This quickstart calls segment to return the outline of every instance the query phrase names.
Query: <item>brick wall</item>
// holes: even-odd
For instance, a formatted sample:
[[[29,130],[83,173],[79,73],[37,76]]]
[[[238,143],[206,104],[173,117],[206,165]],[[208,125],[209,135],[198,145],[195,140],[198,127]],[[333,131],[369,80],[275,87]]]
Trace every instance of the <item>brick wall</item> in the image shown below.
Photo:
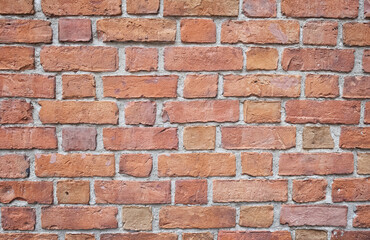
[[[0,240],[204,240],[370,240],[370,0],[62,0],[0,0],[0,236]]]

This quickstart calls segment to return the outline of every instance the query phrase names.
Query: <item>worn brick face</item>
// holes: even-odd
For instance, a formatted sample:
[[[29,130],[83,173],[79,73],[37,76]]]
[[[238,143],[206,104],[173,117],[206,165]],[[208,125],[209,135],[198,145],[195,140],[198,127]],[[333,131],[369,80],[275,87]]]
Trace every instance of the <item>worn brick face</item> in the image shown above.
[[[29,176],[30,168],[29,170],[30,165],[29,161],[26,157],[25,155],[15,154],[7,154],[5,155],[1,155],[0,158],[0,178],[24,178]]]
[[[3,46],[5,47],[0,47],[0,70],[11,70],[20,71],[24,70],[33,69],[35,68],[34,61],[34,48],[30,47]]]
[[[12,19],[0,19],[0,43],[51,43],[53,34],[50,22],[42,20],[34,20]]]
[[[58,23],[59,33],[58,37],[60,42],[86,42],[90,41],[92,37],[91,22],[89,19],[60,19]]]
[[[2,207],[1,210],[2,219],[1,220],[2,228],[5,230],[23,230],[21,231],[30,230],[34,230],[36,222],[36,213],[35,209],[30,208],[26,207]]]

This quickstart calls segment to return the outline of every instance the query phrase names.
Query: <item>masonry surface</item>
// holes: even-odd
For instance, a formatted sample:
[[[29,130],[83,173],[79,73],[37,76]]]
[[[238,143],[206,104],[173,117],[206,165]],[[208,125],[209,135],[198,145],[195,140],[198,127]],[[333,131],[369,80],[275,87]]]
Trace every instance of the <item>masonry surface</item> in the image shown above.
[[[302,240],[370,240],[370,0],[63,0],[0,0],[0,240]]]

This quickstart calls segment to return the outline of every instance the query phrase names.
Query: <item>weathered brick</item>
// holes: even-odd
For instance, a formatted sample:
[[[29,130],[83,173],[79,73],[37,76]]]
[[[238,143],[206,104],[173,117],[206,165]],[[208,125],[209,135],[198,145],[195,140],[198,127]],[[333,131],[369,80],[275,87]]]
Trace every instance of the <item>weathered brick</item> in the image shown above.
[[[210,228],[219,228],[234,227],[235,225],[236,212],[235,208],[227,206],[214,206],[208,207],[194,206],[190,207],[184,206],[165,206],[160,209],[159,216],[159,224],[160,228],[169,229],[176,228],[180,228],[184,229],[191,228],[205,229]]]
[[[245,101],[244,104],[244,121],[248,123],[276,123],[281,121],[281,102],[277,101]]]
[[[370,178],[342,178],[340,179],[334,179],[332,185],[332,201],[335,202],[344,202],[342,201],[348,202],[357,201],[355,202],[362,201],[370,201]]]
[[[357,173],[362,175],[365,174],[370,174],[370,153],[358,153],[357,166]]]
[[[354,227],[363,228],[369,228],[370,226],[370,205],[359,205],[361,206],[356,206],[356,212],[355,210],[356,216],[353,220],[353,225]]]
[[[369,22],[361,23],[355,22],[351,22],[353,23],[344,23],[343,26],[343,42],[345,45],[352,46],[370,46],[370,24]]]
[[[243,66],[243,53],[241,48],[235,47],[166,47],[164,51],[164,66],[165,70],[170,71],[223,71],[242,70]]]
[[[189,101],[185,102],[179,101],[168,102],[164,103],[163,113],[162,117],[163,117],[164,122],[179,123],[202,122],[235,122],[239,120],[239,101],[235,100],[200,100],[196,101]]]
[[[120,158],[119,167],[119,173],[128,175],[136,177],[149,177],[151,173],[152,169],[153,161],[152,156],[149,154],[122,154]]]
[[[264,206],[241,206],[240,209],[240,216],[239,225],[243,227],[258,228],[269,228],[273,223],[274,212],[274,207],[271,205],[268,205]]]
[[[96,128],[88,127],[66,127],[62,128],[62,146],[65,152],[66,151],[80,151],[95,150],[96,148],[96,140],[97,132]]]
[[[36,213],[35,209],[27,207],[2,207],[1,210],[1,220],[2,228],[5,230],[23,230],[21,231],[29,230],[33,230],[35,229],[36,219]]]
[[[66,234],[65,236],[65,240],[95,240],[95,236],[92,234]]]
[[[134,124],[132,125],[139,124],[150,125],[154,125],[156,120],[156,103],[154,102],[148,101],[142,102],[144,101],[136,102],[129,102],[125,107],[125,123],[128,124]]]
[[[362,64],[364,72],[370,73],[370,50],[364,50],[363,55],[363,60],[362,58],[363,64],[363,66]]]
[[[244,174],[256,177],[259,176],[270,176],[274,173],[272,171],[273,157],[272,153],[263,153],[249,152],[245,152],[241,154],[242,175],[243,174]]]
[[[42,234],[24,233],[1,233],[0,236],[0,240],[7,240],[11,239],[24,240],[58,240],[58,235],[56,234],[48,234],[42,233]]]
[[[235,176],[236,170],[235,166],[236,162],[235,155],[228,153],[190,153],[184,154],[178,153],[180,154],[162,154],[158,156],[158,174],[160,177],[164,177],[168,176],[173,177],[181,176],[198,177],[221,176]]]
[[[248,21],[228,20],[222,24],[221,37],[221,42],[224,43],[238,43],[238,42],[250,44],[293,44],[299,42],[299,28],[300,30],[299,22],[294,20],[256,20]],[[245,31],[246,28],[249,31]]]
[[[370,124],[370,102],[366,102],[365,105],[364,121],[365,124]]]
[[[0,90],[0,97],[17,97],[40,98],[55,98],[55,77],[51,76],[34,74],[0,74],[0,86],[2,86]]]
[[[158,13],[159,8],[160,4],[160,0],[126,0],[126,9],[128,14],[154,14]]]
[[[41,225],[43,229],[61,230],[64,229],[77,230],[100,229],[112,229],[118,227],[116,216],[118,212],[116,207],[108,207],[86,206],[76,207],[78,206],[70,207],[54,206],[52,207],[43,207],[41,210]]]
[[[146,71],[150,72],[151,71],[156,71],[158,68],[158,50],[155,48],[147,48],[133,47],[129,47],[125,49],[126,59],[126,71],[133,72]]]
[[[57,184],[57,188],[56,195],[57,193],[58,204],[89,204],[90,196],[90,190],[89,181],[79,181],[69,180],[65,180],[63,181],[58,181]]]
[[[332,232],[332,236],[331,239],[334,240],[366,240],[370,238],[370,231],[349,231],[339,230],[335,230]]]
[[[364,14],[365,18],[370,18],[370,2],[369,0],[365,0],[364,3]]]
[[[0,43],[52,43],[52,30],[50,21],[38,20],[13,19],[0,19]]]
[[[334,141],[331,135],[330,128],[331,127],[327,127],[323,126],[324,127],[305,126],[303,130],[303,134],[302,136],[303,140],[303,144],[302,144],[304,149],[330,149],[334,148]]]
[[[226,97],[247,97],[251,96],[262,97],[299,97],[300,93],[301,83],[301,77],[297,75],[278,75],[254,74],[252,75],[228,75],[224,76],[224,90],[223,95]]]
[[[273,48],[251,47],[246,52],[247,61],[246,66],[248,71],[255,70],[276,70],[278,66],[279,55],[277,49]]]
[[[367,99],[370,98],[370,76],[351,76],[349,77],[345,77],[344,80],[343,94],[343,98],[363,98]]]
[[[42,9],[45,15],[50,16],[66,16],[85,15],[89,16],[98,15],[119,15],[122,13],[121,8],[121,0],[101,0],[97,1],[85,0],[80,0],[66,3],[64,0],[42,0],[41,3]]]
[[[284,202],[288,200],[288,184],[287,180],[213,180],[213,202],[225,202],[223,203],[231,202],[268,202],[272,201],[279,202]]]
[[[349,174],[353,173],[354,167],[354,158],[352,153],[283,153],[280,155],[279,166],[279,175],[287,176],[302,175],[321,175],[344,174]]]
[[[328,0],[313,0],[309,1],[301,0],[282,0],[281,7],[283,15],[290,17],[297,17],[301,18],[310,17],[336,18],[356,18],[358,15],[359,2],[357,1]]]
[[[92,46],[44,46],[41,50],[40,57],[41,65],[45,71],[80,71],[103,72],[113,72],[118,70],[118,52],[117,48],[112,47]]]
[[[277,231],[273,232],[267,231],[220,231],[218,235],[218,240],[229,240],[250,239],[262,240],[265,239],[284,240],[292,240],[290,231]]]
[[[141,97],[150,98],[173,98],[177,96],[177,86],[178,76],[174,75],[170,75],[158,76],[153,75],[149,76],[107,76],[103,77],[104,91],[104,97],[123,98],[143,98]]]
[[[195,233],[184,232],[182,235],[182,239],[185,240],[213,240],[214,238],[213,234],[209,232]]]
[[[149,207],[140,207],[131,206],[127,207],[123,207],[122,212],[123,229],[128,230],[140,231],[144,230],[152,230],[152,223],[153,219],[152,214],[152,209]]]
[[[58,154],[35,154],[35,170],[36,176],[41,177],[89,177],[98,176],[103,177],[114,176],[115,172],[115,160],[113,154],[103,154],[99,155],[87,154],[70,154],[66,155]]]
[[[237,126],[233,127],[221,127],[222,135],[222,147],[226,149],[288,149],[294,147],[296,144],[296,131],[295,127],[289,126]]]
[[[244,0],[243,3],[243,13],[248,17],[276,17],[277,7],[277,5],[276,0]]]
[[[362,127],[364,128],[358,127],[342,127],[341,129],[340,142],[339,144],[341,148],[353,148],[366,149],[370,149],[370,127]]]
[[[21,71],[35,68],[34,57],[34,48],[30,47],[10,46],[2,46],[4,47],[0,47],[0,70],[10,70]]]
[[[58,23],[58,32],[59,30],[58,37],[60,42],[88,42],[92,39],[91,20],[89,19],[60,19]]]
[[[213,20],[211,19],[182,19],[180,24],[181,34],[181,40],[182,42],[191,43],[215,43],[216,41],[216,26]]]
[[[103,240],[176,240],[178,239],[177,234],[173,233],[151,233],[142,232],[138,233],[116,233],[112,234],[110,233],[102,234],[100,239]]]
[[[170,181],[150,181],[146,182],[132,181],[118,181],[120,180],[106,181],[96,180],[94,185],[96,198],[96,203],[102,203],[125,204],[163,204],[171,202],[171,196]]]
[[[33,204],[37,203],[42,204],[53,204],[53,183],[44,181],[40,182],[22,181],[2,181],[0,184],[0,192],[2,193],[0,196],[0,202],[6,204],[10,203],[15,200],[20,200],[25,201],[29,204]]]
[[[327,240],[328,236],[327,238],[328,233],[324,230],[302,229],[298,229],[295,231],[296,239],[297,240]]]
[[[29,176],[30,168],[30,163],[26,156],[25,155],[13,154],[7,154],[5,155],[1,155],[0,158],[0,178],[24,178]]]
[[[303,30],[303,43],[309,45],[326,45],[333,46],[337,45],[338,28],[338,24],[337,22],[329,21],[310,21],[305,24]]]
[[[216,127],[214,126],[188,126],[184,128],[183,137],[183,144],[185,149],[188,150],[208,150],[215,149],[216,133]]]
[[[350,49],[336,49],[314,48],[288,48],[284,49],[282,57],[282,66],[285,71],[322,71],[345,72],[349,72],[353,69],[354,65],[354,50]]]
[[[183,97],[186,98],[213,98],[217,96],[218,84],[218,75],[216,74],[202,75],[195,75],[191,74],[186,76],[184,86],[183,93]]]
[[[18,100],[4,100],[0,101],[0,124],[14,124],[31,123],[33,120],[32,114],[33,108],[31,104],[24,100],[20,100],[16,99]]]
[[[175,204],[192,204],[190,205],[199,204],[205,204],[208,202],[207,197],[207,180],[205,179],[195,179],[193,180],[180,180],[176,181],[175,198]]]
[[[0,14],[7,15],[23,15],[34,14],[34,4],[33,6],[34,0],[20,0],[16,1],[10,0],[0,0]]]
[[[304,202],[314,202],[324,200],[326,196],[327,181],[324,179],[309,179],[305,180],[293,180],[293,201],[301,203]]]
[[[56,129],[53,127],[0,127],[0,149],[56,149],[57,147]]]
[[[97,21],[97,28],[98,38],[105,42],[174,42],[176,37],[176,20],[153,18],[114,18],[112,19],[101,19]]]
[[[195,2],[191,0],[164,0],[164,16],[237,16],[239,9],[239,0],[202,0]]]
[[[347,213],[348,209],[347,206],[341,206],[319,205],[283,205],[280,212],[280,224],[287,224],[290,226],[336,226],[345,227],[347,224]]]
[[[103,128],[103,141],[105,149],[110,150],[144,150],[167,149],[177,149],[178,147],[177,128],[148,127],[144,128],[138,127],[134,127],[130,128]]]
[[[96,96],[95,85],[95,80],[93,75],[87,74],[79,75],[63,75],[62,77],[63,93],[63,99],[72,99],[85,98],[94,97]]]
[[[305,85],[305,93],[306,97],[313,98],[331,98],[338,97],[339,95],[339,86],[338,79],[339,81],[339,76],[333,75],[319,75],[309,74],[306,76]]]

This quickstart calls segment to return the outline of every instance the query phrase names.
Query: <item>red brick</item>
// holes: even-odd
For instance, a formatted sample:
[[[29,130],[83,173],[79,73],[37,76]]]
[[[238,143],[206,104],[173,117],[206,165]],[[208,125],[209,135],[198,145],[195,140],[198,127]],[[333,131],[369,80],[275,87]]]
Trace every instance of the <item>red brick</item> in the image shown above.
[[[130,128],[103,128],[103,141],[105,149],[110,150],[145,150],[168,149],[177,149],[178,147],[177,128],[148,127],[144,128],[140,127],[134,127]]]
[[[294,147],[296,144],[296,131],[295,127],[287,126],[238,126],[234,127],[221,127],[222,135],[222,147],[226,149],[288,149]]]
[[[288,184],[287,180],[213,180],[213,201],[226,203],[231,202],[268,202],[272,201],[279,202],[284,202],[288,200]]]
[[[112,233],[101,234],[100,240],[104,240],[176,240],[178,239],[177,234],[173,233],[151,233],[141,232],[139,233],[118,233],[110,234]]]
[[[189,126],[184,128],[183,135],[183,145],[186,150],[208,150],[215,149],[216,133],[216,127],[214,126]]]
[[[239,9],[239,0],[202,0],[195,2],[192,0],[164,0],[164,16],[237,16]]]
[[[129,102],[125,107],[125,123],[128,124],[134,124],[132,125],[139,124],[150,125],[154,125],[156,120],[156,104],[155,102],[147,101],[144,102],[142,101],[138,102]]]
[[[354,101],[331,101],[329,100],[325,101],[303,100],[288,100],[285,105],[286,111],[286,117],[285,121],[292,123],[315,123],[338,124],[358,124],[360,119],[361,106],[360,102]]]
[[[370,238],[370,231],[349,231],[339,230],[335,230],[332,232],[332,236],[331,239],[334,240],[366,240]]]
[[[0,47],[0,70],[10,70],[21,71],[35,68],[34,59],[34,48],[30,47],[10,46],[2,46],[4,47]]]
[[[175,204],[192,204],[190,205],[199,204],[205,204],[208,202],[207,197],[207,180],[205,179],[195,179],[193,180],[180,180],[176,181],[175,200]]]
[[[240,216],[239,225],[243,227],[258,228],[266,228],[271,227],[273,223],[274,211],[274,207],[271,205],[266,205],[264,206],[241,206],[240,209]]]
[[[33,204],[37,203],[42,204],[53,204],[53,183],[44,181],[40,182],[22,181],[2,181],[0,184],[0,192],[2,193],[0,196],[0,202],[6,204],[10,203],[15,200],[25,201],[29,204]]]
[[[273,157],[272,153],[261,153],[249,152],[245,152],[241,154],[242,175],[243,174],[244,174],[256,177],[257,176],[270,176],[274,173],[272,171]]]
[[[177,96],[177,86],[178,76],[174,75],[169,75],[159,76],[152,75],[148,76],[103,76],[104,92],[104,97],[125,98],[143,98],[141,97],[150,98],[173,98]]]
[[[319,205],[283,205],[280,212],[280,224],[287,224],[291,227],[292,226],[336,226],[345,227],[347,224],[347,206],[341,206]]]
[[[80,75],[63,75],[62,77],[63,91],[63,99],[72,99],[85,98],[94,97],[96,96],[95,89],[95,80],[93,75],[87,74],[82,74]]]
[[[213,234],[209,232],[196,233],[192,233],[184,232],[182,235],[182,239],[185,240],[213,240],[214,238]]]
[[[258,20],[244,21],[230,20],[226,21],[222,24],[221,37],[221,42],[224,43],[238,43],[238,42],[250,44],[293,44],[299,42],[299,28],[300,30],[299,22],[294,20]],[[249,31],[245,31],[246,28]]]
[[[87,154],[70,154],[66,155],[58,154],[35,154],[35,170],[36,176],[41,177],[91,177],[98,176],[103,177],[114,176],[115,172],[115,160],[113,154],[103,154],[99,155]]]
[[[56,129],[53,127],[0,127],[0,149],[56,149],[57,147]]]
[[[282,59],[282,66],[285,71],[324,71],[345,72],[349,72],[353,70],[354,64],[354,50],[350,49],[341,49],[343,50],[335,49],[313,48],[287,48],[289,49],[284,49]]]
[[[370,149],[370,127],[362,127],[364,128],[358,127],[342,127],[341,129],[340,142],[339,144],[341,148],[353,148],[366,149]]]
[[[103,72],[113,72],[118,70],[118,52],[117,48],[112,47],[92,46],[44,46],[41,50],[40,57],[41,65],[45,71],[80,71]]]
[[[48,16],[68,16],[85,15],[89,16],[100,15],[119,15],[122,13],[121,8],[121,0],[101,0],[97,1],[85,0],[80,0],[66,3],[64,0],[42,0],[41,4],[44,14]]]
[[[95,240],[95,236],[92,234],[66,234],[65,236],[65,240]]]
[[[0,97],[17,97],[40,98],[55,98],[55,77],[51,76],[34,74],[0,74],[0,86],[2,86],[0,90]]]
[[[306,180],[293,180],[293,201],[300,203],[305,202],[314,202],[318,201],[325,200],[326,196],[327,181],[324,179],[308,179]]]
[[[2,228],[5,230],[33,230],[35,229],[36,219],[36,213],[35,209],[30,208],[26,207],[2,207],[1,210],[1,220]]]
[[[365,0],[364,3],[364,14],[365,18],[370,18],[370,2],[369,0]]]
[[[306,97],[313,98],[331,98],[338,97],[339,95],[339,86],[338,79],[339,81],[339,76],[333,75],[319,75],[309,74],[306,76],[305,85],[305,93]]]
[[[303,30],[303,43],[309,45],[323,45],[336,46],[337,44],[338,28],[338,24],[337,22],[329,21],[310,21],[305,24]]]
[[[77,230],[100,229],[112,229],[118,227],[116,216],[118,212],[116,207],[100,207],[94,206],[68,207],[54,206],[52,207],[43,207],[41,210],[41,224],[43,229],[61,230],[64,229]]]
[[[0,14],[7,15],[23,15],[34,14],[34,5],[33,7],[34,0],[21,0],[17,1],[9,0],[1,0],[0,3]]]
[[[244,121],[248,123],[273,123],[280,122],[281,116],[281,102],[277,101],[245,101],[244,104]]]
[[[118,120],[118,108],[115,102],[101,101],[93,101],[95,102],[87,101],[39,101],[41,108],[39,115],[41,120],[44,124],[47,123],[75,124],[81,123],[100,124],[117,124]]]
[[[59,41],[62,42],[88,42],[92,39],[91,20],[89,19],[61,19],[60,18],[58,27],[59,35],[58,33]]]
[[[0,43],[52,43],[52,30],[50,21],[38,20],[13,19],[0,19]]]
[[[156,71],[158,68],[158,50],[155,48],[145,48],[133,47],[129,47],[125,49],[126,59],[126,71],[132,72],[145,71]]]
[[[174,42],[176,37],[176,20],[153,18],[114,18],[112,19],[101,19],[97,21],[97,28],[98,38],[104,42]]]
[[[239,101],[235,100],[216,100],[212,101],[208,100],[200,100],[196,101],[192,101],[186,102],[178,101],[168,102],[164,103],[163,113],[162,117],[164,122],[179,123],[202,122],[235,122],[239,120]]]
[[[290,17],[312,17],[335,18],[356,18],[358,15],[359,2],[357,1],[328,0],[313,0],[309,1],[303,0],[282,0],[281,7],[283,15]]]
[[[214,74],[207,75],[203,74],[205,75],[188,75],[186,76],[184,85],[183,94],[184,98],[213,98],[217,96],[218,84],[218,75]]]
[[[121,181],[117,180],[109,181],[105,181],[95,180],[95,187],[96,203],[128,204],[163,204],[171,202],[171,196],[170,181],[150,181],[146,182],[132,181]]]
[[[279,175],[285,176],[304,175],[321,175],[344,174],[349,174],[353,173],[354,167],[354,158],[352,153],[283,153],[280,155],[279,168]]]
[[[369,228],[370,226],[370,205],[359,205],[361,206],[356,206],[356,212],[355,210],[356,216],[353,221],[353,225],[354,227],[365,228]]]
[[[276,17],[277,7],[277,5],[276,0],[244,0],[243,3],[243,13],[248,17]]]
[[[277,49],[273,48],[251,47],[246,51],[247,63],[247,69],[248,71],[255,70],[276,70],[278,66],[279,55]]]
[[[177,154],[162,154],[158,156],[158,175],[161,177],[176,177],[180,176],[197,177],[222,176],[235,176],[236,171],[235,167],[236,163],[235,156],[229,153],[189,153],[185,154],[179,153]]]
[[[31,104],[24,100],[4,100],[0,101],[0,124],[14,124],[31,123],[33,120],[32,114],[33,108]]]
[[[23,233],[1,233],[0,236],[0,240],[8,240],[12,239],[23,240],[58,240],[58,235],[56,234],[41,234]]]
[[[276,75],[256,74],[241,76],[243,75],[228,75],[224,76],[224,90],[223,95],[226,97],[247,97],[251,96],[262,97],[300,97],[301,77],[297,75]]]
[[[234,240],[245,239],[264,240],[268,239],[279,240],[292,240],[290,231],[277,231],[273,232],[267,231],[220,231],[218,235],[218,240]]]
[[[216,26],[213,20],[211,19],[182,19],[180,24],[181,32],[181,40],[182,42],[191,43],[215,43],[216,41]]]
[[[208,207],[194,206],[190,207],[184,206],[165,206],[160,209],[159,216],[159,224],[160,228],[168,229],[179,228],[185,229],[192,228],[204,229],[211,228],[218,228],[235,227],[236,210],[232,207],[226,206],[214,206]]]
[[[348,202],[357,201],[355,202],[364,201],[370,201],[370,178],[342,178],[340,179],[334,179],[332,185],[332,201],[335,202],[344,202],[342,201]]]
[[[56,193],[58,201],[58,204],[89,204],[90,196],[90,190],[89,181],[79,181],[69,180],[65,180],[63,181],[58,181],[57,184],[57,189]]]
[[[370,50],[364,50],[363,57],[362,62],[363,60],[363,71],[369,73],[370,73]]]
[[[158,13],[160,2],[160,0],[126,0],[126,9],[128,14],[154,14]]]
[[[170,71],[223,71],[242,70],[243,66],[243,53],[241,48],[233,47],[166,47],[164,51],[164,66],[165,70]]]
[[[30,165],[29,161],[25,155],[11,154],[8,154],[0,156],[0,178],[24,178],[29,176],[30,169]]]
[[[80,151],[95,150],[96,148],[96,137],[97,133],[96,128],[88,127],[66,127],[62,128],[62,146],[65,152],[66,151]]]
[[[152,169],[153,161],[151,154],[122,154],[120,158],[119,169],[119,173],[128,175],[136,177],[149,177],[151,173]]]
[[[364,123],[369,124],[370,124],[370,102],[366,102],[365,105],[365,112],[364,119]]]
[[[367,99],[370,98],[370,76],[351,76],[349,77],[345,77],[344,80],[343,94],[343,98],[363,98]]]
[[[361,23],[355,22],[351,22],[353,23],[344,23],[343,26],[343,41],[344,45],[353,46],[370,46],[370,24],[369,22]]]

